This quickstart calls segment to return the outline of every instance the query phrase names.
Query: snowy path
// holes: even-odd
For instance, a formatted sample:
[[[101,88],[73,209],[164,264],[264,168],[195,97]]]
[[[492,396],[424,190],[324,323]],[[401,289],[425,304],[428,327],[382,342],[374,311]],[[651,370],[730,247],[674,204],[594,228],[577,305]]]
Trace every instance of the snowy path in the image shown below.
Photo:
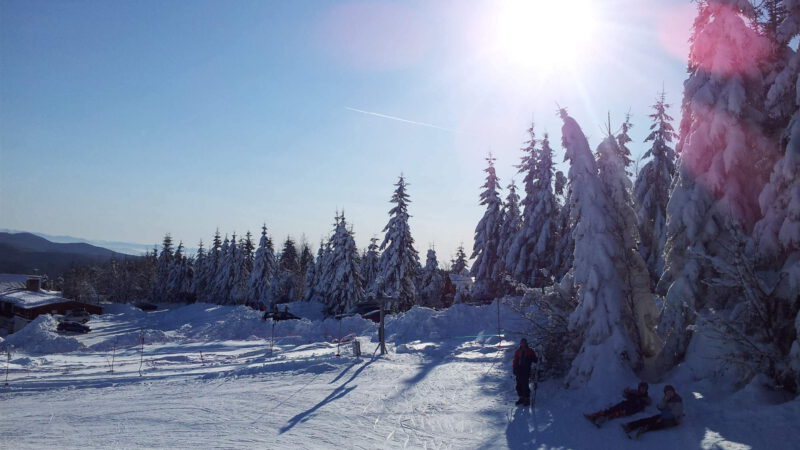
[[[264,339],[191,340],[175,337],[145,346],[141,377],[138,347],[127,333],[136,328],[113,324],[114,317],[96,323],[99,332],[78,338],[97,345],[127,335],[128,345],[118,349],[114,373],[110,373],[109,347],[98,346],[80,351],[42,355],[15,354],[8,388],[0,386],[0,449],[53,448],[226,448],[369,449],[380,448],[477,449],[628,449],[645,447],[659,449],[797,449],[800,438],[800,399],[777,405],[762,402],[745,392],[731,395],[704,383],[678,387],[686,402],[687,423],[676,429],[649,434],[629,442],[615,421],[598,430],[580,414],[618,401],[616,394],[565,390],[555,381],[541,383],[536,408],[516,408],[510,369],[510,349],[499,350],[494,340],[471,336],[453,337],[459,330],[452,328],[450,337],[392,345],[388,356],[371,359],[375,344],[366,336],[361,336],[365,357],[358,361],[349,356],[335,357],[336,345],[328,342],[298,343],[280,340],[273,358]],[[403,332],[415,339],[412,330],[419,326],[419,318]],[[635,418],[655,413],[653,408]]]
[[[0,425],[0,448],[43,448],[57,443],[66,448],[174,447],[367,448],[638,448],[639,444],[627,440],[614,422],[597,430],[578,414],[592,404],[579,393],[561,390],[553,383],[543,383],[535,409],[515,408],[506,354],[474,343],[453,342],[446,346],[418,353],[394,353],[385,358],[357,360],[332,356],[335,348],[327,343],[286,353],[278,360],[242,357],[226,365],[176,368],[150,369],[141,379],[137,373],[107,373],[102,365],[93,368],[91,355],[85,356],[84,377],[75,369],[69,373],[20,376],[1,395],[4,410]],[[640,438],[650,448],[764,449],[797,448],[799,402],[770,407],[768,412],[728,409],[687,393],[687,409],[695,423]],[[233,346],[229,354],[244,355],[263,350],[263,343]],[[222,360],[221,353],[208,356]]]

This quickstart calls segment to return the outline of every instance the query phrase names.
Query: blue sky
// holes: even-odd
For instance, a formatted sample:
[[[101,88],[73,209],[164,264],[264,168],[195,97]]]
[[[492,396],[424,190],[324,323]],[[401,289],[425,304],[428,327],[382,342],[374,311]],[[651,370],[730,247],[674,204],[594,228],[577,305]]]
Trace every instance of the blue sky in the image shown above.
[[[207,242],[215,230],[258,233],[263,221],[279,243],[288,235],[316,243],[331,230],[335,211],[343,209],[362,248],[373,235],[382,237],[394,181],[402,171],[410,184],[412,232],[422,253],[434,242],[442,260],[450,259],[460,241],[470,250],[475,226],[482,213],[478,200],[487,151],[494,152],[503,186],[510,182],[532,116],[541,135],[547,129],[561,159],[560,124],[555,116],[556,102],[567,107],[597,146],[608,111],[616,127],[629,110],[633,116],[633,153],[644,153],[649,107],[663,84],[673,105],[679,103],[692,5],[686,0],[586,0],[591,14],[591,31],[568,15],[537,9],[509,9],[508,2],[470,1],[236,1],[163,2],[159,1],[11,1],[0,2],[0,227],[107,240],[154,243],[167,232],[193,246],[201,239]],[[546,31],[533,39],[523,31],[511,44],[498,37],[511,27],[509,15]],[[436,127],[389,119],[355,110],[374,112]],[[545,11],[545,17],[523,17],[531,11]],[[565,37],[583,34],[586,38],[574,42]]]

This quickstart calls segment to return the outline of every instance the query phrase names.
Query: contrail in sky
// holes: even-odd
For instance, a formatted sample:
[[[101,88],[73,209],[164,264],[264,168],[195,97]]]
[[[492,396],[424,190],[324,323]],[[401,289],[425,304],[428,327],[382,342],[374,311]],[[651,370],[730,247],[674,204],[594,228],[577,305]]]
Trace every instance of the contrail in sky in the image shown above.
[[[363,114],[370,115],[378,117],[402,122],[417,125],[441,130],[454,133],[457,133],[457,131],[450,129],[427,123],[410,120],[388,115],[375,112],[367,111],[354,108],[350,107],[345,107],[345,109]]]

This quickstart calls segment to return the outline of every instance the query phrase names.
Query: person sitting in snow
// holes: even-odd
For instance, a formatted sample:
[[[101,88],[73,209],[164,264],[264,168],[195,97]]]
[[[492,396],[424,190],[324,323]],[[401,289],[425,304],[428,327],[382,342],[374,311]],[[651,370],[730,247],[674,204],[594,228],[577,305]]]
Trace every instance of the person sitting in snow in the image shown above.
[[[640,382],[636,390],[627,388],[623,391],[623,396],[625,400],[614,405],[609,408],[589,414],[584,415],[597,426],[601,426],[609,420],[621,417],[633,415],[643,410],[652,403],[648,393],[649,384],[645,382]]]
[[[674,427],[680,424],[683,414],[683,406],[682,399],[676,392],[673,386],[667,384],[664,388],[664,397],[662,401],[658,403],[657,407],[660,411],[660,414],[649,417],[624,424],[623,429],[630,438],[633,433],[637,437],[644,433],[661,429]]]
[[[516,391],[519,397],[515,405],[521,405],[530,406],[530,392],[529,380],[531,376],[531,367],[533,363],[538,361],[538,357],[532,349],[528,347],[527,339],[523,338],[520,342],[520,346],[515,352],[512,365],[512,370],[513,374],[516,378]]]

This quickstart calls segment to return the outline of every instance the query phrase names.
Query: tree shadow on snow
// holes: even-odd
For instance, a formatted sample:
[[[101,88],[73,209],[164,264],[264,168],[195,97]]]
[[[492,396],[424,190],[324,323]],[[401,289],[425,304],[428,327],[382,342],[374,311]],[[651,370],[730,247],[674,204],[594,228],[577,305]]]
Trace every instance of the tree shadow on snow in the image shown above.
[[[287,424],[279,429],[279,434],[282,434],[290,430],[299,424],[307,421],[313,417],[317,410],[330,403],[345,396],[358,387],[358,385],[346,386],[360,375],[365,369],[375,361],[375,359],[371,359],[356,370],[347,380],[332,391],[331,393],[318,403],[309,409],[296,415],[287,421]],[[339,379],[344,373],[348,371],[352,365],[342,372],[336,379]]]

